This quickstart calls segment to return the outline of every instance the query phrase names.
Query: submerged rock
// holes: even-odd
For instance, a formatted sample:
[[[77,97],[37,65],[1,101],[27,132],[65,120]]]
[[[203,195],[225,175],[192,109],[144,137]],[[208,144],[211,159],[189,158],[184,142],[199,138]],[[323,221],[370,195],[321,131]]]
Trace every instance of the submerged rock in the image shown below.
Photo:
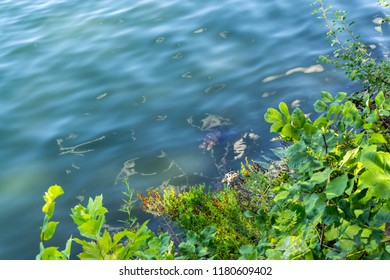
[[[222,143],[230,137],[235,135],[234,131],[228,126],[226,125],[222,125],[220,126],[216,126],[211,128],[207,130],[199,146],[200,149],[209,151],[213,149],[218,144]]]

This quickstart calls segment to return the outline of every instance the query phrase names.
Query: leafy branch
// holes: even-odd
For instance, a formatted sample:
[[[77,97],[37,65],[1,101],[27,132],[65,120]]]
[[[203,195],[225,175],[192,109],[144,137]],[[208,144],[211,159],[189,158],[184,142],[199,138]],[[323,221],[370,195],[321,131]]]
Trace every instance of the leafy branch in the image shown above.
[[[390,62],[386,60],[382,60],[378,62],[376,60],[369,51],[369,47],[360,40],[360,36],[356,36],[351,29],[355,22],[347,23],[347,11],[338,10],[333,15],[330,11],[332,7],[325,7],[323,0],[318,0],[312,4],[320,6],[312,13],[320,13],[319,17],[325,21],[325,25],[328,30],[327,34],[328,38],[331,42],[331,46],[337,45],[339,48],[334,51],[334,57],[322,56],[320,57],[323,62],[333,64],[338,68],[344,70],[348,77],[352,80],[357,80],[366,86],[368,90],[376,93],[382,90],[387,94],[390,90],[390,77],[384,73],[390,72]],[[390,6],[386,0],[379,1],[386,7]],[[341,36],[347,34],[346,39],[342,41]]]

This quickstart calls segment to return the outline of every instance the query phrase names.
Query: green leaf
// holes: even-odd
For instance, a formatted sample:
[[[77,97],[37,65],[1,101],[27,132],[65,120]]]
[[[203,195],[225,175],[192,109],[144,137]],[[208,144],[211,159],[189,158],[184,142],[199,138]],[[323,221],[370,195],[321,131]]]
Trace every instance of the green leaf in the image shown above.
[[[47,225],[45,229],[43,231],[42,229],[42,234],[43,240],[47,240],[51,239],[55,232],[57,226],[59,222],[50,221]]]
[[[299,140],[299,135],[294,127],[289,123],[288,122],[283,128],[280,133],[282,137],[284,137],[292,139]]]
[[[386,101],[385,98],[383,91],[382,91],[380,92],[379,92],[375,98],[375,101],[376,109],[380,110],[379,109],[383,108],[384,105]]]
[[[313,125],[319,128],[323,128],[321,127],[326,128],[328,125],[328,119],[325,117],[321,117],[317,118],[314,122]]]
[[[303,202],[305,209],[306,212],[308,216],[312,216],[315,215],[316,211],[318,213],[323,211],[326,206],[325,201],[317,194],[310,194],[312,195],[308,195],[304,198]]]
[[[277,121],[275,122],[271,125],[270,132],[280,132],[283,127],[284,127],[285,123],[282,121]]]
[[[267,111],[264,116],[265,121],[269,123],[281,122],[284,123],[283,120],[282,114],[277,110],[273,108],[268,108]]]
[[[390,198],[390,154],[385,152],[364,152],[361,158],[362,163],[366,170],[360,177],[358,186],[361,188],[371,187],[373,190],[375,195],[380,198],[386,199]]]
[[[337,197],[343,194],[347,186],[348,180],[348,176],[345,172],[343,175],[339,176],[338,177],[331,180],[329,184],[327,184],[325,194],[326,192],[326,195],[327,199],[331,199],[335,197]]]
[[[209,247],[205,246],[200,246],[199,248],[198,255],[199,257],[203,257],[206,256],[211,253],[211,251]]]
[[[314,110],[319,113],[327,111],[328,107],[326,103],[322,100],[317,100],[314,104]]]
[[[66,243],[65,249],[62,251],[61,252],[66,258],[67,259],[71,258],[70,257],[71,251],[72,240],[73,241],[72,237],[70,237]]]
[[[43,254],[42,252],[41,259],[44,260],[65,260],[66,258],[58,249],[57,247],[47,247],[49,248],[45,248]]]
[[[340,230],[339,228],[334,226],[333,224],[330,229],[325,232],[325,239],[326,241],[330,241],[338,239],[340,235]]]
[[[321,98],[324,102],[328,103],[333,102],[334,98],[333,100],[333,97],[329,92],[325,91],[321,91]]]
[[[345,239],[341,239],[339,245],[340,243],[340,246],[341,250],[346,252],[347,253],[351,252],[356,246],[357,248],[357,243],[351,240]]]
[[[280,200],[282,200],[288,197],[289,193],[288,191],[283,191],[279,192],[274,198],[275,203],[276,202]]]
[[[356,156],[360,150],[359,146],[358,148],[352,149],[353,150],[348,150],[345,154],[342,161],[340,163],[340,167],[347,163],[350,159],[352,159],[356,158]]]
[[[187,230],[186,238],[186,242],[191,244],[195,244],[194,245],[198,243],[198,238],[197,234],[193,231],[189,230],[188,232]]]
[[[290,121],[290,115],[288,107],[285,102],[280,102],[279,107],[280,111],[283,113],[284,117],[285,123],[289,123]]]
[[[216,232],[216,228],[213,226],[208,226],[204,228],[200,234],[200,237],[201,241],[207,243],[214,239]]]
[[[385,138],[382,134],[378,133],[374,133],[370,135],[368,141],[371,144],[377,144],[375,143],[382,144],[387,144],[387,142]]]
[[[88,213],[93,217],[98,217],[96,216],[104,214],[108,211],[107,210],[104,206],[103,208],[103,196],[101,195],[97,196],[96,196],[94,200],[91,198],[89,198],[87,209]]]
[[[344,233],[348,239],[354,239],[355,237],[362,229],[361,227],[355,224],[348,226]]]
[[[311,135],[315,134],[318,130],[317,127],[310,123],[306,122],[304,125],[304,130],[307,135]]]
[[[299,129],[303,128],[303,127],[306,122],[306,118],[304,114],[300,108],[296,108],[292,113],[291,118],[292,126],[297,129]]]
[[[383,172],[377,169],[374,170],[368,170],[366,171],[360,176],[359,181],[359,188],[363,189],[369,187],[371,187],[376,197],[384,199],[389,199],[390,197],[390,177]]]
[[[312,175],[310,179],[310,183],[315,184],[320,184],[328,180],[328,178],[332,171],[330,168],[326,168],[326,169],[320,172],[316,172]]]
[[[270,260],[282,260],[283,258],[283,253],[279,250],[272,249],[268,249],[266,252],[267,259]]]
[[[344,101],[345,97],[346,99],[347,93],[345,92],[339,92],[336,96],[334,101],[339,103],[343,101]]]
[[[122,230],[124,231],[120,231],[113,235],[113,239],[112,237],[113,242],[113,246],[114,246],[120,242],[127,234],[128,231],[126,230]]]
[[[258,258],[258,252],[255,246],[251,245],[244,245],[240,247],[239,252],[241,255],[242,256],[238,259],[245,260],[257,260]]]
[[[111,237],[108,231],[106,230],[104,230],[104,232],[101,238],[99,238],[98,242],[101,249],[101,254],[104,256],[111,250],[112,246],[112,242]]]
[[[342,212],[340,213],[338,210],[337,206],[333,205],[327,205],[325,208],[325,209],[322,216],[322,222],[325,224],[329,225],[334,223],[338,223],[343,217]]]
[[[189,255],[190,256],[194,254],[195,254],[195,248],[194,244],[182,242],[182,243],[179,244],[179,248],[181,252],[185,255]]]

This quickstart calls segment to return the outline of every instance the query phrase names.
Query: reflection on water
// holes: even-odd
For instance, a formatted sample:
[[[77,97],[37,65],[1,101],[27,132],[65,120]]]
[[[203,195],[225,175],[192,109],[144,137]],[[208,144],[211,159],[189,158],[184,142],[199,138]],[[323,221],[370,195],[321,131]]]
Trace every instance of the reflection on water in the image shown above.
[[[319,73],[324,71],[324,67],[322,65],[318,64],[314,65],[312,65],[308,67],[298,67],[291,69],[287,71],[283,74],[270,76],[263,79],[263,83],[265,83],[270,82],[295,73],[301,72],[307,74],[315,73]]]

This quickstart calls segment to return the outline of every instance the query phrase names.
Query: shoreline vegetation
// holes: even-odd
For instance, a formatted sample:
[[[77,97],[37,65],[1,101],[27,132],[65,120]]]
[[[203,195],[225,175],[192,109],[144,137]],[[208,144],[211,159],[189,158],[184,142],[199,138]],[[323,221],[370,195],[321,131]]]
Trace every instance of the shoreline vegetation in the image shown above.
[[[63,249],[50,245],[50,240],[55,233],[58,222],[52,221],[57,197],[64,193],[59,185],[51,186],[44,196],[45,204],[42,209],[45,217],[41,228],[39,252],[36,259],[73,259],[72,246],[79,246],[77,259],[135,259],[146,260],[199,259],[246,259],[303,260],[390,259],[390,61],[386,59],[377,60],[371,53],[372,48],[353,32],[354,22],[347,22],[347,11],[335,11],[319,0],[313,3],[314,13],[324,22],[329,42],[336,49],[328,56],[321,56],[320,60],[344,71],[348,78],[362,85],[362,90],[351,94],[340,92],[334,94],[324,91],[320,91],[320,98],[313,104],[316,115],[312,119],[299,108],[291,109],[282,101],[277,108],[269,108],[263,117],[270,126],[270,132],[276,134],[274,141],[280,141],[280,147],[273,152],[280,159],[266,164],[246,159],[239,170],[226,173],[223,179],[224,187],[213,189],[203,185],[189,186],[180,191],[174,186],[150,189],[146,195],[138,194],[125,182],[124,205],[119,209],[128,216],[121,231],[111,232],[104,227],[107,210],[103,205],[103,195],[88,199],[87,205],[77,205],[71,209],[71,216],[77,227],[80,238],[69,237]],[[132,214],[135,194],[142,203],[143,210],[161,218],[167,230],[155,233],[149,229],[146,222],[140,225]],[[389,16],[385,14],[383,18],[378,19],[376,28],[379,33],[390,24]],[[387,0],[378,0],[384,11],[390,6]]]

